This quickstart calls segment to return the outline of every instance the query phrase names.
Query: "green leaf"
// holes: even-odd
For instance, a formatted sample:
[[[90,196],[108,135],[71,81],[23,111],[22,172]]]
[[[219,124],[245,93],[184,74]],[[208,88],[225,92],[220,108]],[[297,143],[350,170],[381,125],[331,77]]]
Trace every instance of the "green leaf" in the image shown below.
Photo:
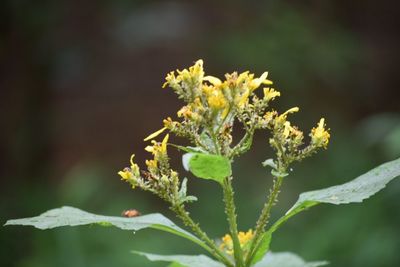
[[[341,185],[334,186],[324,189],[302,193],[297,201],[291,209],[264,233],[261,243],[254,254],[254,257],[251,263],[254,263],[261,259],[264,254],[268,251],[272,236],[275,231],[290,218],[304,210],[321,203],[328,203],[337,205],[360,202],[370,197],[382,189],[392,180],[400,175],[400,158],[383,164],[375,168],[351,181]]]
[[[141,252],[136,251],[132,251],[133,253],[144,256],[151,261],[160,261],[175,262],[179,264],[181,264],[177,266],[192,267],[224,267],[224,265],[204,255],[197,255],[193,256],[189,255],[160,255]]]
[[[254,267],[314,267],[323,266],[329,264],[329,263],[325,261],[313,262],[306,262],[298,256],[292,253],[288,252],[284,252],[276,253],[268,252],[261,261],[257,263]]]
[[[193,196],[187,196],[187,178],[185,177],[182,182],[181,185],[181,187],[178,193],[180,203],[188,202],[192,202],[197,201],[197,197]]]
[[[270,243],[272,238],[272,234],[270,231],[266,231],[268,232],[263,233],[260,243],[260,244],[255,251],[254,255],[251,261],[252,264],[254,264],[261,260],[265,255],[269,249]]]
[[[173,262],[166,267],[189,267],[184,265],[183,265],[177,262]]]
[[[230,176],[232,173],[230,160],[227,158],[219,155],[215,155],[200,153],[188,153],[183,155],[183,164],[186,170],[189,170],[197,177],[205,179],[210,179],[222,183],[224,178]]]
[[[265,167],[267,166],[271,167],[271,168],[276,170],[277,168],[277,166],[275,162],[271,157],[270,159],[268,159],[263,162],[262,161],[262,165]]]
[[[151,228],[171,233],[187,239],[199,245],[208,251],[211,249],[193,235],[177,226],[162,214],[156,213],[140,216],[132,218],[98,215],[86,212],[76,208],[66,206],[56,209],[50,210],[36,217],[11,220],[8,220],[5,225],[24,225],[33,226],[39,229],[50,229],[63,226],[75,226],[93,224],[97,224],[103,226],[114,226],[123,230],[131,230],[136,231],[147,228]]]
[[[400,175],[400,157],[399,159],[383,164],[375,168],[351,181],[341,185],[329,187],[325,189],[307,192],[301,194],[298,200],[292,208],[286,213],[288,214],[301,207],[306,207],[321,203],[328,203],[337,205],[360,202],[372,196],[381,190],[392,180]]]

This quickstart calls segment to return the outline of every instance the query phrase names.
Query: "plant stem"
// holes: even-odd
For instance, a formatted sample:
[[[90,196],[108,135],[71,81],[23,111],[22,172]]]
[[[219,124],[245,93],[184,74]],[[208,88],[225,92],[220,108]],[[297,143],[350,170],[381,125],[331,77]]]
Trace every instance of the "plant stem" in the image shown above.
[[[237,155],[239,155],[245,152],[249,149],[250,149],[253,137],[254,132],[254,128],[249,128],[251,129],[247,130],[245,134],[239,142],[232,150],[229,156],[231,158],[232,158]]]
[[[282,185],[283,177],[275,177],[274,184],[267,201],[264,206],[258,219],[254,233],[254,236],[251,242],[250,249],[248,255],[246,259],[246,265],[244,266],[249,266],[253,258],[256,249],[257,249],[262,238],[263,233],[265,232],[265,228],[268,222],[272,208],[276,202],[279,194],[281,185]]]
[[[189,215],[182,204],[178,204],[171,206],[171,208],[183,222],[186,226],[190,227],[198,237],[206,243],[211,249],[212,250],[208,250],[212,255],[227,266],[229,267],[233,267],[234,266],[228,258],[221,251],[216,245],[214,241],[209,238],[207,234],[203,231],[201,229],[198,223],[195,223]]]
[[[244,267],[244,262],[243,253],[238,236],[238,232],[236,218],[236,208],[234,202],[234,194],[231,181],[232,177],[227,177],[224,181],[223,188],[224,199],[225,205],[225,213],[226,213],[230,229],[230,233],[233,241],[234,251],[235,262],[237,267]]]

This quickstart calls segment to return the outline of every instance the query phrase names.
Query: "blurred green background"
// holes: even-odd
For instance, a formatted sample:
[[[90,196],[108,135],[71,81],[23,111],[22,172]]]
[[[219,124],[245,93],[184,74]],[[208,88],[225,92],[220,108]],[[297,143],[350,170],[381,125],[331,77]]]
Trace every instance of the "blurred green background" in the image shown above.
[[[1,34],[0,39],[0,166],[1,188],[0,217],[3,223],[8,219],[31,216],[62,205],[71,205],[96,213],[118,216],[123,209],[136,208],[143,213],[162,212],[178,223],[165,204],[149,194],[131,190],[115,173],[128,164],[129,155],[134,152],[141,164],[145,159],[143,137],[160,128],[162,119],[174,115],[181,105],[171,90],[160,89],[166,73],[172,69],[187,67],[200,58],[204,59],[206,72],[220,77],[226,72],[250,70],[258,75],[267,69],[282,97],[273,104],[279,112],[298,105],[302,110],[292,118],[306,132],[324,115],[331,130],[332,139],[328,150],[295,166],[292,174],[285,182],[284,189],[273,217],[277,218],[293,204],[299,193],[345,182],[381,163],[400,157],[399,60],[398,4],[387,1],[277,1],[136,1],[132,0],[96,1],[59,0],[53,1],[3,0],[0,5]],[[390,182],[386,189],[364,203],[338,207],[321,205],[289,221],[275,236],[272,247],[276,251],[294,251],[307,260],[329,259],[332,267],[400,267],[400,180]],[[7,227],[0,230],[0,265],[14,267],[165,266],[165,263],[151,263],[128,252],[133,249],[162,254],[180,253],[185,254],[205,253],[188,242],[168,234],[145,230],[135,234],[114,229],[93,226],[42,231],[28,227]],[[239,226],[243,231],[251,228],[265,199],[272,178],[259,163],[271,155],[266,136],[257,134],[253,151],[237,160],[235,185],[239,216]],[[199,197],[199,201],[189,206],[191,213],[214,238],[220,237],[227,232],[220,191],[214,183],[195,179],[182,170],[178,153],[174,152],[176,169],[190,178],[189,192]]]

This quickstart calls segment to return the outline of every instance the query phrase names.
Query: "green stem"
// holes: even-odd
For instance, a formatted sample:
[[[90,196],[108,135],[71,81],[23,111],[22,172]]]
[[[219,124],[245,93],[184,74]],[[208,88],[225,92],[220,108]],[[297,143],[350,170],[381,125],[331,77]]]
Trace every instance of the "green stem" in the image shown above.
[[[247,129],[245,134],[239,142],[232,150],[229,155],[230,158],[232,158],[237,155],[239,155],[247,151],[251,146],[254,133],[254,127],[251,127],[248,131]]]
[[[215,149],[215,153],[218,155],[220,155],[221,151],[220,153],[221,150],[218,142],[217,137],[213,131],[211,127],[210,130],[209,129],[211,137],[214,144]]]
[[[228,221],[230,230],[230,234],[232,238],[233,242],[234,250],[234,256],[237,267],[244,267],[244,262],[243,253],[238,236],[238,232],[236,218],[237,217],[236,212],[236,208],[234,202],[234,194],[231,182],[232,177],[228,177],[224,180],[223,189],[224,198],[225,206],[225,212],[227,216]]]
[[[209,238],[207,234],[203,231],[201,229],[198,223],[195,223],[189,215],[189,214],[185,209],[183,205],[184,204],[178,204],[171,207],[171,208],[183,222],[186,226],[190,227],[198,237],[206,243],[210,248],[209,252],[217,259],[222,262],[227,266],[229,267],[233,267],[234,266],[228,258],[221,251],[217,246],[214,241]]]
[[[276,177],[274,180],[274,184],[267,201],[264,206],[262,210],[256,225],[253,238],[250,245],[250,249],[248,255],[246,259],[246,265],[244,266],[249,266],[251,262],[262,238],[263,233],[265,232],[265,228],[268,222],[272,208],[276,202],[279,194],[281,185],[282,185],[283,177]]]

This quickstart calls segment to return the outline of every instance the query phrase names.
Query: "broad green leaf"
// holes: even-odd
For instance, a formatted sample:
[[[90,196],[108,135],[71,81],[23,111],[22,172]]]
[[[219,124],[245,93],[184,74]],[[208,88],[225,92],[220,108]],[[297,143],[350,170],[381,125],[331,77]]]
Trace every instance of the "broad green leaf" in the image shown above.
[[[156,213],[140,216],[132,218],[98,215],[86,212],[76,208],[66,206],[59,208],[50,210],[36,217],[11,220],[8,220],[5,225],[24,225],[33,226],[39,229],[50,229],[63,226],[75,226],[93,224],[97,224],[103,226],[113,226],[125,230],[131,230],[136,231],[147,228],[151,228],[171,233],[187,239],[199,245],[209,251],[211,250],[200,240],[190,233],[177,226],[162,214]]]
[[[181,264],[177,266],[192,267],[224,267],[224,265],[204,255],[197,255],[193,256],[189,255],[161,255],[146,253],[142,252],[132,251],[133,253],[138,254],[144,256],[151,261],[161,261],[174,262],[179,264]]]
[[[351,181],[341,185],[329,187],[325,189],[307,192],[301,194],[298,200],[292,208],[286,213],[289,214],[299,207],[312,205],[316,203],[328,203],[337,205],[360,202],[372,196],[381,190],[392,180],[400,175],[400,157],[399,159],[383,164],[375,168]]]
[[[292,208],[271,227],[264,235],[261,243],[256,252],[252,261],[254,263],[261,259],[264,254],[268,251],[272,236],[273,233],[284,223],[290,218],[302,211],[321,203],[328,203],[337,205],[360,202],[370,197],[382,189],[392,180],[400,175],[400,158],[383,164],[375,168],[351,181],[341,185],[334,186],[324,189],[302,193],[297,201]]]
[[[284,252],[276,253],[268,252],[261,261],[257,263],[254,267],[314,267],[323,266],[328,264],[329,263],[325,261],[313,262],[306,262],[298,256],[292,253],[288,252]]]
[[[195,176],[201,178],[214,180],[222,184],[224,178],[230,176],[232,173],[230,160],[227,158],[219,155],[215,155],[200,153],[188,153],[183,155],[182,161],[184,166],[186,170],[190,170]]]

